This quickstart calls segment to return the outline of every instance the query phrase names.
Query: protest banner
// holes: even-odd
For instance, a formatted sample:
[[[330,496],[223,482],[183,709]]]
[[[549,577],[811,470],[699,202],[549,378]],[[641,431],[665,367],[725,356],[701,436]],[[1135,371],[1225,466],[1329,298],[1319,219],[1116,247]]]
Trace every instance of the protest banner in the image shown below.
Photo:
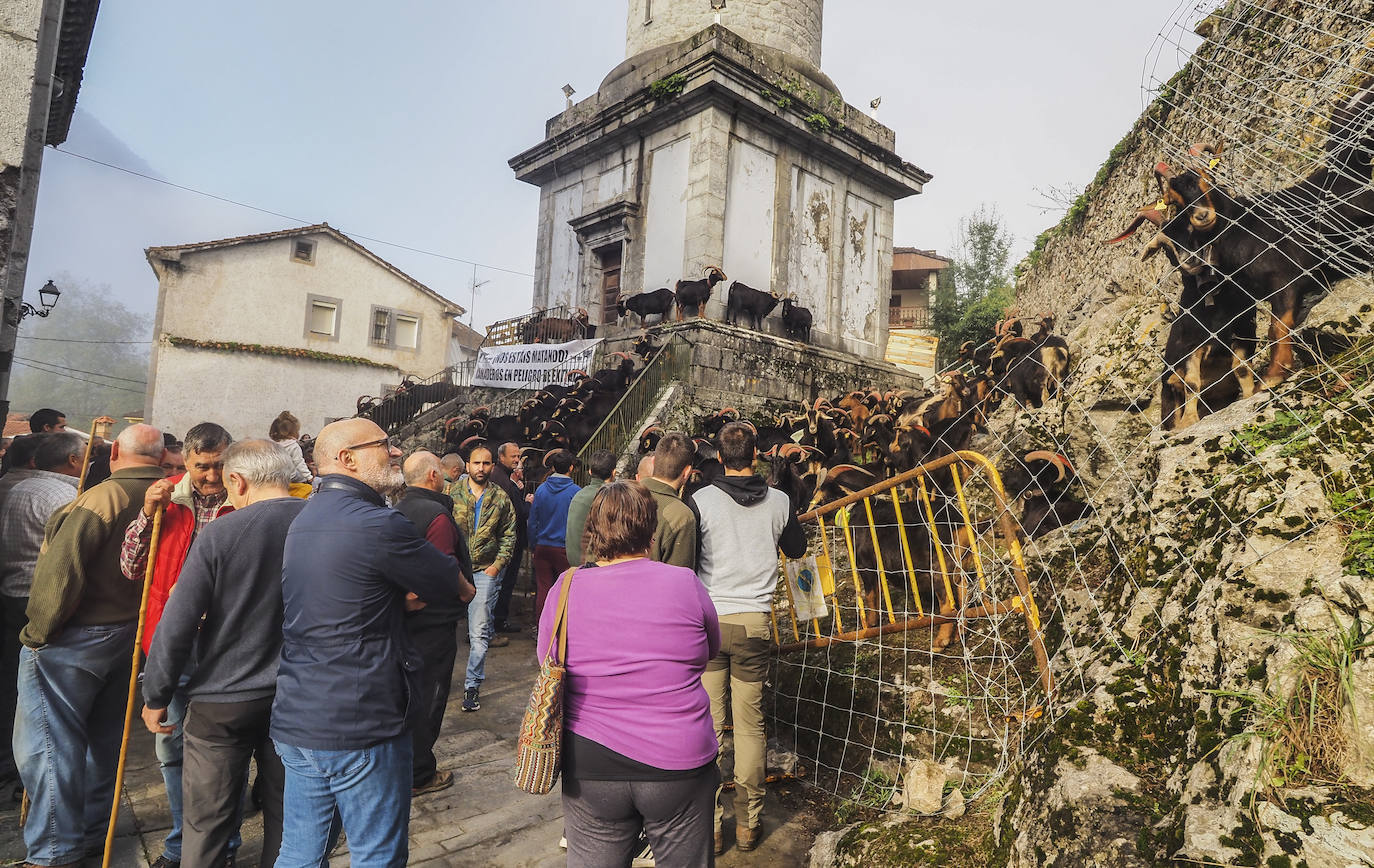
[[[472,382],[473,386],[515,389],[539,389],[550,385],[566,383],[569,371],[586,370],[591,366],[600,339],[583,339],[560,344],[533,344],[486,347],[480,350]]]

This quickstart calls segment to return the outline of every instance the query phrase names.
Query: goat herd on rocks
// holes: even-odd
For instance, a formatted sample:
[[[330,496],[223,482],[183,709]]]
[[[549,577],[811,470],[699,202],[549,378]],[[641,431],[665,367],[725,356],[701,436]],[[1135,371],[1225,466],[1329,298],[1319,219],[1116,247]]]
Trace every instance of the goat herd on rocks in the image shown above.
[[[1371,122],[1374,88],[1366,88],[1332,114],[1322,166],[1293,185],[1254,198],[1231,193],[1215,180],[1222,147],[1195,145],[1181,172],[1162,162],[1154,168],[1162,197],[1109,244],[1124,241],[1147,222],[1159,230],[1141,256],[1163,251],[1180,275],[1182,290],[1167,338],[1160,382],[1162,427],[1175,430],[1288,377],[1296,366],[1292,332],[1335,281],[1367,272],[1374,252],[1374,188],[1370,185],[1374,139]],[[713,439],[728,421],[746,421],[754,427],[770,484],[785,492],[799,514],[967,448],[986,427],[988,415],[1009,397],[1022,407],[1038,408],[1061,395],[1070,370],[1070,346],[1054,332],[1055,317],[1045,314],[1028,336],[1017,317],[1001,321],[985,343],[967,342],[959,349],[960,365],[936,378],[934,391],[858,389],[779,413],[745,420],[732,407],[701,417],[693,433],[697,454],[686,494],[710,483],[723,472]],[[445,423],[445,445],[465,455],[476,443],[523,445],[524,485],[532,492],[546,475],[542,460],[552,449],[581,449],[659,349],[651,319],[662,323],[673,309],[700,314],[725,272],[712,265],[703,277],[622,299],[616,312],[646,328],[630,353],[613,353],[614,364],[591,373],[572,371],[567,382],[537,390],[513,414],[493,416],[485,406]],[[855,533],[853,556],[864,585],[865,624],[877,624],[878,563],[898,564],[911,555],[918,592],[933,611],[948,612],[956,603],[936,583],[935,551],[966,552],[990,526],[974,527],[960,519],[956,478],[949,465],[923,476],[931,509],[906,508],[900,518],[890,496],[870,500],[876,534]],[[1035,538],[1085,518],[1094,510],[1075,495],[1076,474],[1070,460],[1048,448],[1017,455],[1000,470],[1010,509],[1019,509],[1021,534]],[[811,313],[791,299],[734,282],[728,290],[725,319],[758,329],[780,303],[783,332],[802,342],[810,341]],[[588,334],[588,314],[580,310],[568,318],[531,317],[521,335],[529,343],[562,341]],[[1258,345],[1256,322],[1261,301],[1269,304],[1271,357],[1262,377],[1251,368]],[[410,399],[417,407],[454,396],[443,383]],[[639,437],[639,453],[652,451],[664,431],[653,425]],[[934,641],[938,648],[949,642],[948,622]]]

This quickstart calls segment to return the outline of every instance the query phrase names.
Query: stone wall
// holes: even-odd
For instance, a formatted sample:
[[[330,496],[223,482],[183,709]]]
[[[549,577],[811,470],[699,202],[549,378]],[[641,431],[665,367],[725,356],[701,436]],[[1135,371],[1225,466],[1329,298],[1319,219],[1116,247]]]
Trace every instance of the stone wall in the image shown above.
[[[730,0],[721,17],[721,24],[753,42],[777,49],[805,60],[818,70],[821,65],[822,22],[824,0]],[[629,0],[625,57],[632,58],[655,47],[682,41],[712,24],[716,16],[707,0]]]

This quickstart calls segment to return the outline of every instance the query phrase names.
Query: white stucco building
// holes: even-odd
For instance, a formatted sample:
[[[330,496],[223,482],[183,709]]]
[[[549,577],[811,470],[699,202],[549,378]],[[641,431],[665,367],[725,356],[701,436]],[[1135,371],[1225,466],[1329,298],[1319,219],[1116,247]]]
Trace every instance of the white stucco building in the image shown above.
[[[453,325],[463,309],[325,223],[265,234],[147,249],[146,256],[160,283],[144,416],[147,421],[179,436],[200,420],[222,423],[235,437],[267,436],[269,423],[283,409],[300,417],[303,432],[314,434],[330,420],[353,415],[359,396],[377,396],[409,374],[422,379],[440,372],[463,353]]]
[[[918,192],[931,176],[896,155],[894,132],[844,101],[834,83],[820,69],[822,0],[731,0],[718,25],[706,0],[629,0],[625,61],[607,76],[596,93],[546,122],[546,140],[510,161],[518,178],[541,188],[534,305],[585,307],[595,324],[612,323],[615,299],[702,276],[705,266],[721,266],[731,280],[793,296],[814,315],[813,343],[881,359],[887,338],[891,278],[893,202]],[[718,286],[704,314],[719,319],[725,311],[726,287]]]

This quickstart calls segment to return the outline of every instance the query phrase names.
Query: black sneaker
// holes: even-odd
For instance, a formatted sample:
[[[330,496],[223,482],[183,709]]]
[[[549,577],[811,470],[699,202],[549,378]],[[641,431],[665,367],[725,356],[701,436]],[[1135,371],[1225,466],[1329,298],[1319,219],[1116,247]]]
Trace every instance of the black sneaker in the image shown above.
[[[499,621],[495,626],[496,632],[513,634],[520,633],[523,628],[521,625],[512,623],[508,621]]]
[[[474,712],[480,709],[479,692],[478,688],[474,687],[465,689],[464,696],[461,708],[463,712]]]

